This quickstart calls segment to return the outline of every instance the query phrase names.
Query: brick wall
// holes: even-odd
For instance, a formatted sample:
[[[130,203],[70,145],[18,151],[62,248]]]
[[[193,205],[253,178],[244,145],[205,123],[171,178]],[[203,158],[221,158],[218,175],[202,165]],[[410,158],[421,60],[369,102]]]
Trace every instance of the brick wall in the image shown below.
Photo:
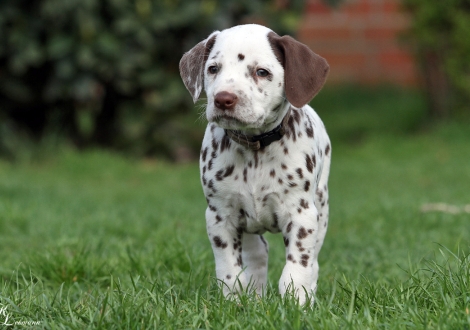
[[[363,84],[388,83],[403,85],[413,85],[417,83],[417,73],[415,64],[413,59],[403,42],[399,42],[399,35],[409,25],[409,17],[400,10],[400,0],[345,0],[336,10],[327,6],[320,0],[308,0],[302,22],[297,37],[302,42],[306,44],[315,52],[327,59],[331,67],[329,79],[329,83],[359,83]]]

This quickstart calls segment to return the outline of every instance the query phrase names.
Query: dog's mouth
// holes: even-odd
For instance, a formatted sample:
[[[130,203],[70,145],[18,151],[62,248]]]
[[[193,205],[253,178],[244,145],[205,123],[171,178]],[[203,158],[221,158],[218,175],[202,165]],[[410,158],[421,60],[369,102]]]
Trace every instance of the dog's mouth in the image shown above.
[[[254,123],[249,123],[234,116],[226,114],[221,114],[217,115],[211,120],[210,121],[214,122],[219,126],[225,129],[237,130],[241,130],[252,127]]]

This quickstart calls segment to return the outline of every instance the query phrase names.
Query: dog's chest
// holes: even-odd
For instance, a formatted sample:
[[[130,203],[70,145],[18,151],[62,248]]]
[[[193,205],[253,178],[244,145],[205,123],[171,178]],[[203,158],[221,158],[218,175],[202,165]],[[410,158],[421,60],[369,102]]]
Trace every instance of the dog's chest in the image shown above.
[[[279,232],[290,217],[290,212],[302,211],[302,206],[313,202],[313,198],[321,168],[321,158],[319,141],[310,138],[304,130],[300,130],[301,126],[291,127],[296,135],[295,142],[292,134],[273,144],[261,151],[251,151],[230,140],[223,130],[210,123],[204,140],[200,158],[201,178],[204,191],[209,207],[216,210],[221,221],[227,220],[236,227],[250,233]]]

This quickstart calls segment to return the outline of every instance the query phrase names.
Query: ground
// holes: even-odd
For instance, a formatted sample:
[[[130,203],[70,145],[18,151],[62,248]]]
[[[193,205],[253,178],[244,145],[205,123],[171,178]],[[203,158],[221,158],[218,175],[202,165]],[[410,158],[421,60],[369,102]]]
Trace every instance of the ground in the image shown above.
[[[320,276],[316,302],[313,309],[304,309],[288,298],[282,299],[277,292],[277,283],[284,261],[283,241],[280,235],[266,235],[271,245],[268,295],[262,300],[252,296],[241,297],[240,301],[226,301],[217,287],[212,252],[206,235],[204,218],[205,202],[200,185],[196,163],[176,166],[160,160],[135,160],[98,150],[81,152],[66,148],[39,159],[15,162],[0,161],[0,325],[9,317],[8,322],[40,322],[38,328],[147,328],[280,329],[394,328],[467,329],[470,325],[470,214],[464,212],[463,206],[469,204],[470,156],[468,124],[456,122],[423,125],[424,103],[420,93],[387,88],[372,90],[345,89],[323,91],[312,104],[323,118],[332,138],[333,160],[330,178],[330,218],[329,229],[320,258]],[[440,202],[459,207],[460,213],[422,212],[422,205]]]

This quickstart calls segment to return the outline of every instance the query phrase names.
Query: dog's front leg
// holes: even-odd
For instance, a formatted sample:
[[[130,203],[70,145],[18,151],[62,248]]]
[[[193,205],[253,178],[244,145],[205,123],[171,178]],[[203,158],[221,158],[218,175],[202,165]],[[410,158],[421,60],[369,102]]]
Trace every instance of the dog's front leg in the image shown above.
[[[216,276],[223,288],[224,296],[230,297],[242,291],[247,285],[246,275],[243,271],[242,250],[242,231],[229,224],[227,221],[221,221],[217,214],[208,207],[206,211],[206,223],[208,235],[211,243],[215,259],[216,269]]]
[[[286,264],[283,270],[279,284],[279,289],[282,296],[290,289],[298,297],[300,304],[305,304],[309,298],[313,303],[312,282],[314,278],[315,252],[315,248],[318,226],[316,221],[318,213],[313,203],[306,204],[306,201],[304,205],[309,205],[308,209],[302,208],[300,212],[296,211],[295,213],[283,228],[283,232],[286,249]]]

